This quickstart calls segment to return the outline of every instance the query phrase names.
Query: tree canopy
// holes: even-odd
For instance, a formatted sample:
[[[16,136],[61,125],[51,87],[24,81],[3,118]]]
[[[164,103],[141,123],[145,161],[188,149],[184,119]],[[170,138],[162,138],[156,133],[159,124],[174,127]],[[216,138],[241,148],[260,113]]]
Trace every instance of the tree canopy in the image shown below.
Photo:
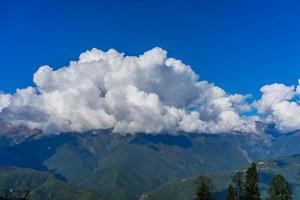
[[[266,200],[291,200],[292,198],[292,193],[289,185],[285,178],[281,175],[274,176],[269,186],[268,192]]]
[[[229,184],[227,191],[227,193],[226,200],[236,200],[235,195],[234,189],[233,188],[231,184]]]
[[[258,178],[257,168],[255,163],[251,163],[253,164],[248,168],[246,173],[245,188],[245,192],[244,199],[247,200],[260,200],[259,182],[259,176]]]
[[[212,196],[213,186],[212,180],[207,177],[203,176],[199,176],[197,179],[197,200],[212,200]]]

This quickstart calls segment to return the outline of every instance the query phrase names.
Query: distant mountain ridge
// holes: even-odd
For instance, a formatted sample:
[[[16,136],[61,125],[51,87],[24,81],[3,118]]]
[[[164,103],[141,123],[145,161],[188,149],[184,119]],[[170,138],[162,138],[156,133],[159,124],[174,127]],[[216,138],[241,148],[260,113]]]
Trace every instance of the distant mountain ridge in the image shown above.
[[[287,156],[300,153],[300,135],[296,132],[288,134],[277,134],[274,126],[264,127],[265,134],[242,134],[238,133],[226,134],[211,134],[181,133],[177,135],[161,134],[154,135],[150,134],[123,135],[115,134],[109,130],[103,131],[93,131],[79,134],[67,133],[56,135],[44,135],[38,132],[21,137],[14,134],[0,134],[0,166],[14,166],[49,172],[59,177],[64,181],[118,200],[128,200],[137,199],[139,195],[148,192],[177,179],[187,179],[205,173],[219,172],[223,174],[228,174],[235,170],[244,166],[255,160],[263,160],[281,156]]]

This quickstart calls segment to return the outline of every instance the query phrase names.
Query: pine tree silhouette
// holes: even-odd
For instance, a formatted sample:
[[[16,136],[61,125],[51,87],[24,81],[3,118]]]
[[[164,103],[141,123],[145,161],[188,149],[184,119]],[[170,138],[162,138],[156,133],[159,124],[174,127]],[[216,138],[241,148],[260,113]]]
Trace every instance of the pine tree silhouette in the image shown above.
[[[266,200],[292,200],[292,193],[289,185],[285,178],[281,175],[274,176],[269,186],[268,193]]]
[[[244,200],[260,200],[259,183],[259,179],[257,171],[257,168],[255,163],[251,163],[253,164],[247,169],[245,185],[245,191]]]

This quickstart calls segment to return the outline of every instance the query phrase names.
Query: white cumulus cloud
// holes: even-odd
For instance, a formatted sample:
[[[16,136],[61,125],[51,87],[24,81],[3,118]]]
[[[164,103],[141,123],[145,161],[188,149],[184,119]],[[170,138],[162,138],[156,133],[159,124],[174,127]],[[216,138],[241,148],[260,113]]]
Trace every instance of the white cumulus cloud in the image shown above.
[[[298,130],[300,129],[300,107],[298,99],[300,94],[299,91],[300,86],[294,87],[296,86],[288,86],[281,84],[276,83],[274,84],[266,85],[261,88],[262,96],[259,100],[254,103],[259,113],[265,115],[268,122],[273,122],[280,131],[286,132]]]
[[[49,133],[56,132],[80,132],[97,129],[111,129],[117,133],[159,133],[164,132],[175,133],[180,131],[191,132],[205,132],[214,133],[235,131],[246,132],[255,132],[255,120],[251,117],[246,117],[240,114],[251,109],[245,100],[249,97],[237,94],[230,95],[220,88],[204,80],[199,80],[198,75],[187,65],[176,59],[167,57],[167,52],[160,48],[155,48],[139,56],[128,56],[113,49],[105,52],[97,49],[92,49],[81,54],[78,61],[71,61],[69,65],[55,70],[49,66],[41,66],[34,75],[35,86],[17,90],[14,95],[0,94],[0,107],[1,117],[13,123],[20,123],[39,128]],[[272,102],[261,100],[257,104],[262,111],[269,110],[269,106]],[[289,98],[288,93],[284,98]]]
[[[2,93],[0,93],[0,112],[6,107],[9,105],[10,101],[11,95]]]

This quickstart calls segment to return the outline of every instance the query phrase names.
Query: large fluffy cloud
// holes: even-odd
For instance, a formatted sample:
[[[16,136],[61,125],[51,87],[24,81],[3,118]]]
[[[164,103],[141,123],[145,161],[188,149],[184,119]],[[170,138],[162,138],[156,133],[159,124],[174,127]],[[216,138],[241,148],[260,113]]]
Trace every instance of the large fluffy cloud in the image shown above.
[[[10,101],[11,95],[0,93],[0,112],[6,107],[9,105]]]
[[[259,113],[265,115],[268,122],[273,122],[280,131],[286,132],[300,130],[300,106],[299,104],[300,88],[299,84],[297,87],[293,86],[288,86],[281,84],[276,83],[274,84],[266,85],[261,88],[262,95],[261,99],[254,103]],[[299,82],[300,85],[300,79]]]
[[[97,129],[110,129],[118,133],[136,133],[140,132],[151,133],[159,133],[164,132],[175,133],[180,131],[191,132],[209,132],[214,133],[234,131],[245,132],[255,132],[254,118],[241,116],[240,113],[247,111],[251,108],[246,102],[246,96],[236,94],[232,95],[228,94],[222,89],[206,81],[199,80],[198,76],[192,71],[191,67],[176,59],[167,57],[167,52],[160,48],[155,48],[139,56],[127,56],[112,49],[106,52],[96,49],[92,49],[81,54],[79,60],[70,62],[69,66],[63,67],[55,70],[49,66],[42,66],[34,75],[35,86],[17,90],[13,95],[0,94],[0,105],[1,117],[13,123],[19,123],[42,129],[46,132],[64,132],[68,131],[79,132]]]

